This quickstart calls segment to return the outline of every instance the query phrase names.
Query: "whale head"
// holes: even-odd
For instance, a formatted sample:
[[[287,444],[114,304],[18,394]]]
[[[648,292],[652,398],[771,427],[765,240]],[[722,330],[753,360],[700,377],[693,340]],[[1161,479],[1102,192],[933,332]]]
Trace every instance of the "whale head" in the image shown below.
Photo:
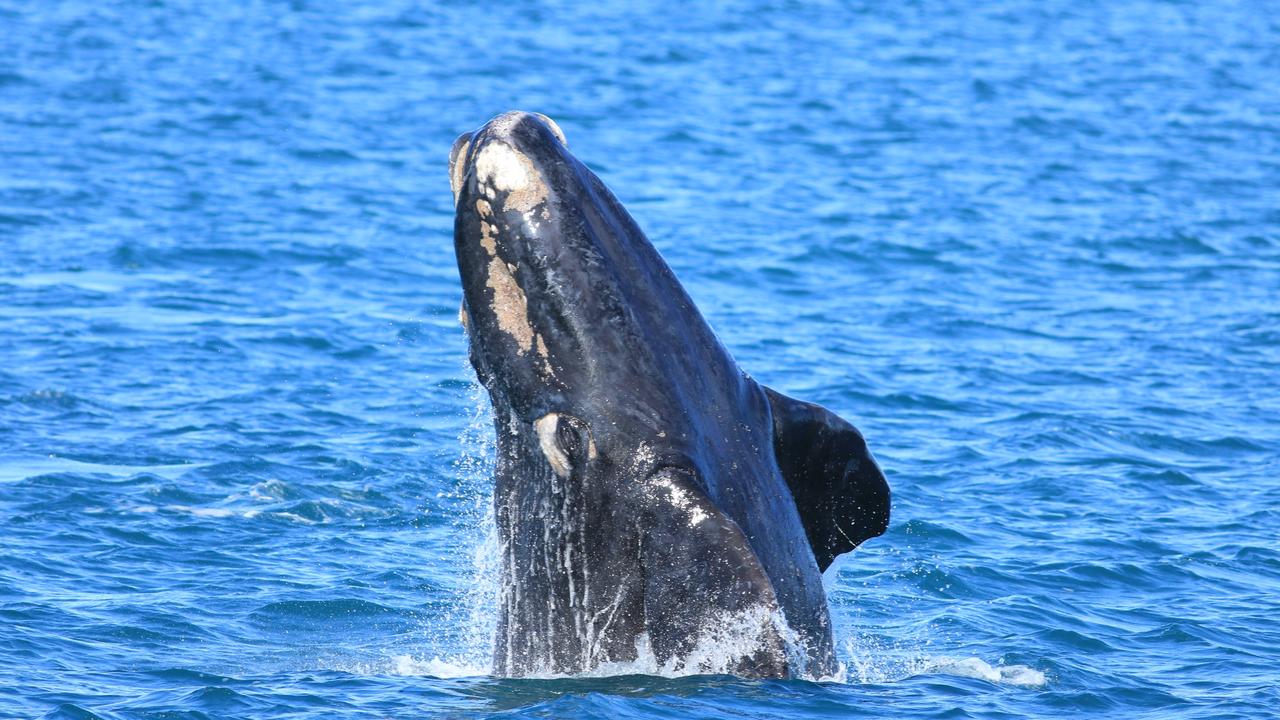
[[[471,360],[494,403],[496,413],[551,442],[542,448],[549,465],[558,472],[606,452],[634,458],[641,444],[653,455],[685,453],[679,446],[699,433],[690,423],[683,398],[695,391],[704,401],[739,391],[740,374],[667,266],[620,203],[592,171],[570,153],[564,133],[548,116],[510,111],[459,137],[450,155],[450,177],[455,199],[455,247],[464,294],[461,318],[469,333]],[[655,459],[653,463],[689,463],[689,457]],[[719,382],[723,386],[708,395],[700,387]]]

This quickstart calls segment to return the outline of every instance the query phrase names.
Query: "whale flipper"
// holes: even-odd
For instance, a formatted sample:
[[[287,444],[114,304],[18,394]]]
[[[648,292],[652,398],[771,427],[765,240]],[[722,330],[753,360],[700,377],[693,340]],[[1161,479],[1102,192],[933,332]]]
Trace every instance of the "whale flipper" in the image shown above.
[[[740,527],[701,493],[689,472],[668,466],[648,478],[643,491],[648,497],[639,556],[645,577],[644,606],[654,656],[662,666],[674,664],[682,671],[724,673],[753,677],[786,677],[790,676],[784,641],[775,623],[779,609],[772,583]],[[709,642],[720,648],[698,647]],[[710,659],[718,664],[703,665]]]
[[[890,492],[885,478],[857,428],[821,406],[793,399],[762,385],[770,403],[773,417],[774,449],[780,471],[791,491],[820,571],[825,571],[837,556],[850,551],[869,538],[881,535],[887,528],[890,511]]]

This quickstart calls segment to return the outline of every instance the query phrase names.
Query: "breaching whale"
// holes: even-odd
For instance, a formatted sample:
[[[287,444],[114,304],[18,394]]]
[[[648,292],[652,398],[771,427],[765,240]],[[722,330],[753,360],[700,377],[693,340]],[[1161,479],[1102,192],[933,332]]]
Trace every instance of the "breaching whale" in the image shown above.
[[[450,154],[450,178],[455,201],[455,250],[464,293],[460,317],[468,332],[470,360],[492,403],[497,443],[494,496],[502,575],[493,669],[501,676],[571,674],[645,661],[673,673],[717,672],[752,677],[823,677],[835,671],[832,631],[821,575],[836,556],[885,531],[889,517],[889,487],[858,429],[820,406],[793,399],[760,385],[738,367],[638,225],[596,175],[570,153],[563,131],[545,115],[509,111],[457,139]]]

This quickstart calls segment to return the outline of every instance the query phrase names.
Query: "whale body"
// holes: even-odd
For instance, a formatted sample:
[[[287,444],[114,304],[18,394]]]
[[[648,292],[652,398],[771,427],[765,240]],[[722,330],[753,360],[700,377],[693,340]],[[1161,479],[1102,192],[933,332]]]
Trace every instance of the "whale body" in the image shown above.
[[[455,198],[455,249],[463,290],[461,318],[469,336],[469,358],[492,403],[497,444],[494,499],[503,574],[493,671],[502,676],[573,674],[646,660],[673,673],[717,672],[752,677],[828,677],[836,668],[830,617],[820,575],[836,556],[885,531],[889,517],[889,487],[858,429],[820,406],[787,397],[758,383],[740,369],[637,224],[597,176],[571,154],[561,128],[541,114],[509,111],[457,139],[450,156],[450,179]]]

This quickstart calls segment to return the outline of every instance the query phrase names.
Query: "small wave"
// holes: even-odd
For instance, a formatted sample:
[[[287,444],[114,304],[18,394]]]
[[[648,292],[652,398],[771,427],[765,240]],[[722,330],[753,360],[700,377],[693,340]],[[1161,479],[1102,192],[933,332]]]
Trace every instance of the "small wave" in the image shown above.
[[[397,655],[390,658],[390,667],[393,675],[408,676],[427,676],[444,679],[486,676],[490,673],[489,667],[481,667],[460,658],[445,658],[433,657],[429,659],[418,659],[408,655]]]
[[[845,665],[833,676],[815,679],[819,682],[858,684],[864,682],[893,682],[926,675],[945,675],[983,680],[996,684],[1027,688],[1040,688],[1048,682],[1043,672],[1025,665],[992,665],[977,657],[958,658],[945,656],[915,658],[892,677],[859,677],[858,672]],[[422,676],[443,679],[486,677],[491,674],[491,668],[476,664],[474,660],[461,657],[438,657],[421,658],[406,654],[399,654],[377,661],[342,663],[333,669],[360,675]],[[673,663],[659,664],[652,654],[642,649],[641,656],[634,661],[603,664],[587,672],[572,675],[558,674],[536,674],[530,677],[538,679],[585,679],[640,675],[662,677],[670,679],[706,674],[728,674],[724,672],[709,672],[687,663],[677,666]]]
[[[904,660],[890,658],[856,659],[843,666],[836,677],[823,679],[849,684],[870,683],[892,683],[919,676],[934,675],[947,675],[985,680],[992,683],[1022,687],[1041,687],[1047,682],[1044,673],[1024,665],[992,665],[977,657],[958,658],[949,656],[937,656],[919,655]]]
[[[351,598],[320,600],[292,600],[271,602],[254,611],[255,615],[261,614],[278,617],[289,616],[312,619],[348,619],[354,616],[367,616],[393,614],[400,612],[393,608],[366,600]]]
[[[883,644],[870,637],[856,637],[848,640],[845,647],[848,652],[848,662],[842,662],[836,677],[823,679],[848,684],[892,683],[919,676],[934,675],[946,675],[979,679],[998,684],[1022,687],[1041,687],[1047,682],[1044,673],[1024,665],[992,665],[977,657],[959,658],[947,655],[933,655],[918,649],[913,651],[894,645]]]
[[[62,474],[105,476],[122,479],[127,479],[146,474],[154,475],[168,479],[176,478],[190,471],[205,466],[201,463],[142,465],[121,465],[80,461],[54,455],[38,458],[9,458],[0,463],[0,482],[16,482],[43,475]]]
[[[383,676],[428,677],[442,679],[486,677],[490,675],[490,668],[479,666],[462,657],[440,657],[420,658],[407,654],[399,654],[372,660],[342,660],[320,663],[328,669],[363,676]]]
[[[993,683],[1024,687],[1041,687],[1047,682],[1043,672],[1024,665],[999,665],[993,666],[976,657],[958,658],[941,656],[927,659],[923,667],[916,675],[939,674],[980,679]]]
[[[212,519],[242,518],[248,520],[258,519],[304,525],[319,525],[380,513],[363,506],[341,500],[325,498],[287,503],[273,502],[267,504],[273,492],[287,492],[283,483],[269,481],[256,484],[243,493],[233,493],[214,505],[197,505],[190,502],[159,504],[123,504],[115,508],[119,512],[141,514],[164,513],[189,515],[194,517]],[[106,508],[92,506],[83,511],[90,514],[109,512]],[[243,507],[245,500],[257,503],[257,506]],[[0,467],[0,481],[5,479],[5,468]]]
[[[102,716],[96,714],[78,705],[70,703],[62,703],[41,717],[50,720],[56,719],[83,720],[102,720]]]
[[[269,479],[255,484],[248,489],[248,497],[257,501],[279,501],[293,498],[295,495],[286,483],[277,479]],[[239,495],[233,495],[227,499],[236,499]]]
[[[182,513],[187,513],[197,517],[224,518],[242,515],[248,517],[247,513],[226,508],[206,507],[198,507],[182,505],[170,505],[163,509],[173,512]]]

